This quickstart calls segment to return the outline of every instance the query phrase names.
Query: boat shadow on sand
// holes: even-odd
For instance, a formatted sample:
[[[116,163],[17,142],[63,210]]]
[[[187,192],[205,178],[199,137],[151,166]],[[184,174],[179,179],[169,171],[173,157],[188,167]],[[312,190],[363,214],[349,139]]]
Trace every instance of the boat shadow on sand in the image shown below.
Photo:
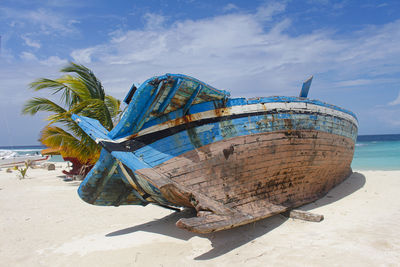
[[[157,220],[112,232],[106,235],[106,237],[111,237],[135,233],[141,231],[160,234],[183,240],[188,240],[195,236],[209,239],[213,248],[209,251],[195,258],[195,260],[205,260],[215,258],[231,251],[249,242],[272,231],[285,222],[287,218],[280,214],[256,222],[232,229],[209,234],[198,234],[190,232],[178,228],[174,225],[179,219],[194,216],[193,212],[189,210],[181,212],[176,212]],[[298,208],[307,211],[333,203],[353,193],[363,187],[366,181],[365,176],[360,173],[354,172],[349,178],[333,189],[324,197],[316,201]],[[329,217],[329,214],[324,215]]]

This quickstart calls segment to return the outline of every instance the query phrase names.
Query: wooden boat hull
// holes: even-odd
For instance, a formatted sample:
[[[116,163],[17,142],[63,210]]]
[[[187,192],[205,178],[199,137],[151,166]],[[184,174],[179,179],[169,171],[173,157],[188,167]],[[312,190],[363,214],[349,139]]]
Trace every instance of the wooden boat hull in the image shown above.
[[[351,172],[350,164],[353,156],[354,142],[348,138],[339,138],[330,134],[317,131],[305,131],[297,132],[289,137],[285,131],[270,133],[264,133],[241,137],[232,138],[224,142],[207,145],[196,150],[188,152],[177,158],[172,159],[156,167],[156,171],[171,174],[171,179],[192,191],[199,192],[243,214],[253,215],[245,223],[261,219],[313,201],[323,196],[332,188],[344,180]],[[200,232],[208,232],[208,230],[201,230],[192,227],[192,223],[185,223],[185,218],[179,225],[183,228]],[[141,169],[137,174],[146,175],[146,169]],[[208,227],[217,230],[225,229],[226,225],[221,225],[222,228]],[[199,225],[204,228],[204,221]],[[174,201],[179,204],[179,199]]]
[[[206,233],[230,228],[258,220],[316,200],[345,179],[351,172],[350,165],[353,157],[355,140],[357,135],[357,121],[353,113],[337,107],[317,101],[300,98],[273,97],[248,100],[244,99],[215,100],[193,105],[186,116],[182,114],[180,109],[148,121],[138,133],[115,140],[110,139],[103,131],[96,131],[100,126],[86,118],[76,117],[80,126],[97,139],[104,148],[100,160],[82,184],[79,190],[80,197],[91,204],[102,205],[146,204],[153,203],[168,207],[191,207],[197,209],[197,217],[182,219],[177,222],[177,226],[197,233]]]

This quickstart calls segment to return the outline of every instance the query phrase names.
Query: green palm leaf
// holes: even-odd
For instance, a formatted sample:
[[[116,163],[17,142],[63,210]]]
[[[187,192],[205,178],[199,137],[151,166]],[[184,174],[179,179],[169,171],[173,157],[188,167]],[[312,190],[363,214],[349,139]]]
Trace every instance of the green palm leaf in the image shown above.
[[[47,126],[42,130],[40,140],[42,143],[49,147],[58,147],[63,157],[73,157],[77,158],[80,162],[84,163],[88,162],[93,163],[98,159],[100,151],[100,147],[94,142],[86,143],[67,132],[63,129],[59,127]]]
[[[111,96],[107,95],[105,98],[105,103],[107,107],[108,111],[109,109],[110,114],[113,118],[119,116],[119,115],[121,112],[120,108],[121,104],[121,101]]]
[[[24,106],[22,112],[26,114],[34,115],[38,112],[48,112],[52,113],[47,117],[49,124],[41,131],[40,141],[48,147],[59,148],[60,153],[65,157],[75,157],[82,163],[95,162],[99,156],[100,148],[71,118],[72,113],[92,118],[98,120],[106,129],[111,130],[113,127],[113,122],[116,121],[121,113],[120,108],[120,101],[113,97],[105,94],[104,89],[100,81],[91,70],[82,65],[71,62],[60,72],[68,73],[57,79],[51,79],[41,78],[36,80],[30,84],[30,88],[36,91],[45,89],[49,90],[52,95],[59,95],[59,104],[53,101],[42,97],[35,97],[27,101]]]
[[[76,73],[81,81],[83,82],[90,91],[91,95],[92,98],[96,98],[99,99],[104,100],[105,95],[103,87],[101,83],[94,74],[91,70],[82,65],[76,64],[70,61],[69,65],[62,69],[61,68],[61,72],[63,72]]]
[[[24,106],[22,110],[23,114],[28,114],[33,115],[40,111],[44,111],[56,113],[64,113],[67,111],[66,110],[52,101],[48,99],[40,97],[35,97],[32,99],[27,101]]]

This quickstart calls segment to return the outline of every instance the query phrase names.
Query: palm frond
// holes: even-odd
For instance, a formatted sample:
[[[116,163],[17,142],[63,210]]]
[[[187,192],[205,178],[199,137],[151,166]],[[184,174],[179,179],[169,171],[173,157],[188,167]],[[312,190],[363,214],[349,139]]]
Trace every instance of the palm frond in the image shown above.
[[[98,120],[106,129],[111,130],[113,127],[113,119],[117,118],[120,113],[120,101],[110,96],[106,96],[102,85],[92,71],[84,66],[71,62],[64,68],[60,70],[66,74],[56,80],[42,78],[35,81],[30,84],[30,88],[36,91],[47,89],[54,95],[56,94],[60,96],[58,104],[48,99],[40,97],[33,98],[25,103],[22,113],[33,115],[40,111],[52,112],[47,118],[49,124],[42,130],[40,140],[44,144],[50,147],[60,148],[62,156],[74,157],[83,163],[91,162],[93,163],[98,159],[100,151],[100,146],[93,141],[79,126],[71,117],[73,113],[89,117]]]
[[[105,99],[105,103],[110,114],[113,119],[117,117],[121,112],[120,108],[121,104],[121,101],[109,95],[106,95]]]
[[[65,85],[76,95],[78,100],[90,98],[91,96],[90,92],[86,85],[80,79],[75,77],[71,75],[65,75],[60,78],[55,80]]]
[[[89,99],[84,101],[83,101],[73,107],[70,111],[72,113],[78,114],[83,116],[92,118],[98,120],[107,130],[111,130],[113,128],[113,124],[112,117],[104,101],[102,101],[98,99]]]
[[[75,92],[74,87],[70,87],[77,85],[73,83],[80,82],[74,77],[69,75],[59,79],[54,80],[43,78],[38,79],[30,84],[30,88],[36,91],[42,90],[44,89],[48,89],[52,90],[52,94],[56,94],[61,93],[60,101],[65,107],[69,107],[75,102],[79,101],[80,95]]]
[[[66,86],[62,83],[58,82],[58,81],[45,78],[40,78],[29,84],[29,87],[34,90],[37,91],[44,89],[55,89],[57,90]]]
[[[24,104],[22,112],[24,114],[28,114],[33,115],[40,111],[43,111],[57,113],[64,113],[67,111],[66,110],[57,104],[50,100],[45,98],[40,97],[36,97],[29,100]]]
[[[71,62],[70,61],[68,65],[62,69],[61,68],[61,72],[75,73],[78,75],[78,79],[80,79],[86,86],[89,90],[92,98],[96,98],[99,99],[104,100],[105,96],[104,88],[103,87],[101,83],[94,74],[91,70],[82,65]]]
[[[40,140],[42,143],[49,147],[59,148],[60,152],[63,157],[72,157],[77,158],[80,162],[84,163],[89,162],[94,163],[99,157],[100,148],[94,141],[90,144],[83,142],[77,138],[67,132],[63,129],[59,127],[47,126],[42,130]]]

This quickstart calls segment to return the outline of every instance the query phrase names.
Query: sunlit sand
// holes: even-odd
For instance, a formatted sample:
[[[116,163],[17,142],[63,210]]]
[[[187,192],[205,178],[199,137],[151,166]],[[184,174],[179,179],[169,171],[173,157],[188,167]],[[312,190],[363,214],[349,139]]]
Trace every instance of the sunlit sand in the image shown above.
[[[185,212],[177,213],[155,206],[146,206],[102,207],[92,206],[80,200],[76,192],[79,182],[75,181],[65,182],[61,172],[65,164],[58,163],[58,168],[54,171],[39,169],[28,169],[28,178],[21,180],[17,179],[17,172],[7,173],[5,169],[0,170],[0,208],[1,212],[0,245],[0,256],[5,266],[92,266],[98,264],[105,266],[245,266],[324,266],[328,265],[347,266],[361,266],[396,265],[400,260],[400,197],[398,191],[400,187],[400,171],[369,171],[357,172],[323,198],[300,209],[306,210],[324,215],[325,219],[319,223],[288,219],[281,214],[258,222],[234,229],[206,235],[199,235],[176,228],[175,223],[178,219],[190,215]]]

